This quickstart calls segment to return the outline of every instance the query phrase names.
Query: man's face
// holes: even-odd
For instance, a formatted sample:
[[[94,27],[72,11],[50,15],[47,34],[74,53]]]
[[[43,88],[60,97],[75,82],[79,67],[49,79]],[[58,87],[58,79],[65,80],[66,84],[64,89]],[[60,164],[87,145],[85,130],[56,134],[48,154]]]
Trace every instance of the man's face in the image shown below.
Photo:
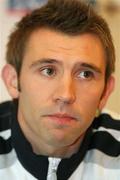
[[[101,102],[104,97],[103,95],[105,87],[105,55],[100,40],[95,36],[91,34],[86,34],[74,36],[70,36],[46,29],[40,29],[32,34],[27,45],[20,75],[20,86],[21,90],[19,96],[18,118],[20,123],[25,124],[27,128],[31,130],[32,134],[37,137],[42,141],[51,146],[61,147],[71,145],[80,137],[84,134],[94,119],[97,108],[101,107]]]

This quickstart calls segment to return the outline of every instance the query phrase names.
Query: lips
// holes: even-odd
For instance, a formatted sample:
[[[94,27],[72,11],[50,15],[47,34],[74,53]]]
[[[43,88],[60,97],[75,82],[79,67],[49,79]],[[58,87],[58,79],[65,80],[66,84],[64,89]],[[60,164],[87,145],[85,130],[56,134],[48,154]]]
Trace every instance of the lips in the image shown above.
[[[76,120],[76,118],[67,114],[51,114],[53,115],[48,115],[49,118],[53,121],[57,122],[61,124],[66,124],[67,122],[67,124],[71,122]]]
[[[49,116],[59,118],[61,118],[74,119],[76,118],[67,114],[53,114]]]

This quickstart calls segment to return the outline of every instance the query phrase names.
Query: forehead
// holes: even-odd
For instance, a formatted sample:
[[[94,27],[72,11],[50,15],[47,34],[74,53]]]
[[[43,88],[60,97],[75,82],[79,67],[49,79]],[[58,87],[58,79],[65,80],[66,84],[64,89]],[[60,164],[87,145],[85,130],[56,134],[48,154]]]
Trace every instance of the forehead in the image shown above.
[[[87,33],[80,35],[73,36],[64,34],[64,33],[57,32],[49,29],[44,29],[44,28],[33,32],[30,37],[27,43],[27,45],[25,53],[25,58],[26,56],[28,57],[29,55],[29,59],[33,58],[35,60],[42,58],[51,58],[60,59],[65,61],[69,60],[75,61],[83,59],[86,61],[90,61],[90,63],[96,63],[103,64],[105,67],[105,54],[104,49],[100,40],[97,36],[89,33]]]

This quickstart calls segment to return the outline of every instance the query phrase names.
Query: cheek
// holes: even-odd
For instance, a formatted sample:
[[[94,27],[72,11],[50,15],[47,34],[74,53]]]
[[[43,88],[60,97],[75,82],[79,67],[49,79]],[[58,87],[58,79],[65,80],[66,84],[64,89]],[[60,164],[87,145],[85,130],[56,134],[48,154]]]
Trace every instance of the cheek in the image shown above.
[[[29,81],[30,80],[26,80],[26,82],[24,81],[20,81],[22,82],[21,85],[21,91],[22,95],[26,98],[27,95],[29,100],[30,99],[34,102],[38,102],[38,101],[40,102],[47,101],[48,98],[52,92],[52,87],[48,84],[50,83],[44,83],[46,82],[42,81],[35,79],[36,80],[32,79]]]
[[[97,102],[98,104],[100,100],[103,93],[104,87],[104,82],[102,81],[103,82],[93,83],[87,84],[87,86],[85,85],[82,86],[77,89],[77,93],[76,93],[78,97],[77,99],[80,101],[82,101],[84,105],[85,104],[87,106],[93,105],[94,107],[94,103],[96,106]]]
[[[80,89],[79,93],[76,94],[78,94],[77,101],[77,107],[79,107],[81,113],[82,112],[83,112],[87,119],[93,118],[95,115],[97,107],[98,108],[100,101],[103,91],[103,86],[97,88],[97,86],[93,88],[89,88],[89,89],[85,91],[86,90],[82,91]]]

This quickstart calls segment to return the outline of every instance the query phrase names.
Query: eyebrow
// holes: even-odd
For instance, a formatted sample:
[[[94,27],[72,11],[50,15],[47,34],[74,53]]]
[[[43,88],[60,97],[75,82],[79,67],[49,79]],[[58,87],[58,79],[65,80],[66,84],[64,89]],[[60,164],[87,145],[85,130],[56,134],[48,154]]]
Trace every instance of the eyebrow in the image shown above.
[[[79,64],[79,63],[75,65],[78,66],[88,68],[96,72],[101,74],[102,72],[101,68],[100,68],[95,65],[91,63],[81,63]]]
[[[41,59],[40,59],[34,62],[30,65],[30,68],[34,68],[35,67],[46,64],[57,64],[62,65],[62,62],[60,60],[47,58],[43,58]],[[73,66],[75,67],[79,67],[88,68],[98,73],[102,73],[101,68],[100,68],[95,65],[91,63],[83,62],[78,62]]]
[[[47,58],[43,58],[43,59],[38,60],[34,62],[30,65],[30,68],[38,66],[44,64],[61,64],[63,63],[59,61],[59,60]]]

